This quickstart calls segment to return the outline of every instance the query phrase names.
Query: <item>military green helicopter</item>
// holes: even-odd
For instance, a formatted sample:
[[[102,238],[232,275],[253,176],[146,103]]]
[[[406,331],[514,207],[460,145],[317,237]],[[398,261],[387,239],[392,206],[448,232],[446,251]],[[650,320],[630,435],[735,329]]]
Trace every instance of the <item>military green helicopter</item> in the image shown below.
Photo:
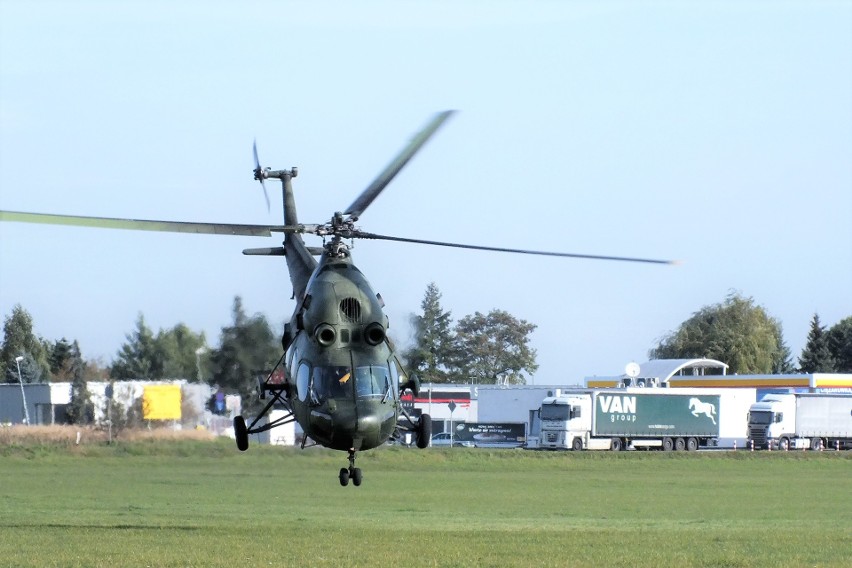
[[[354,224],[391,181],[454,112],[446,110],[434,116],[349,207],[322,224],[301,224],[297,217],[292,181],[298,174],[297,168],[277,170],[262,167],[254,144],[254,179],[260,182],[269,207],[266,179],[280,179],[283,193],[284,225],[247,225],[119,219],[0,211],[0,221],[7,221],[177,232],[261,236],[283,233],[285,238],[281,247],[246,249],[244,255],[285,256],[296,306],[282,337],[283,354],[271,372],[258,382],[258,396],[267,403],[249,423],[242,415],[233,419],[237,448],[242,451],[248,450],[250,436],[295,421],[304,430],[303,449],[308,439],[322,446],[348,452],[349,465],[339,470],[340,485],[362,485],[362,471],[355,466],[356,452],[376,448],[408,431],[416,435],[417,447],[424,448],[430,444],[432,426],[430,415],[409,416],[399,400],[406,389],[418,393],[419,379],[406,373],[387,334],[388,319],[383,310],[383,301],[353,262],[349,244],[353,239],[384,240],[478,250],[551,256],[667,264],[671,261],[501,248],[381,235],[360,230]],[[302,236],[309,234],[323,237],[322,247],[306,246]],[[264,422],[264,417],[277,405],[286,411],[279,419]]]

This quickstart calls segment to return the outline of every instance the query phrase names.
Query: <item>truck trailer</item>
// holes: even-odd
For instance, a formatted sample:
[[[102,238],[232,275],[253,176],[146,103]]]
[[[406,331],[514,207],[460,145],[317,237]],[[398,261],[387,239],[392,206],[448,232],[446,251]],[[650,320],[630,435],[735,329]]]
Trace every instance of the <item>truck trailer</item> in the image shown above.
[[[614,389],[585,389],[545,398],[540,409],[541,429],[539,444],[540,449],[588,450],[659,449],[665,451],[692,451],[705,447],[742,447],[746,441],[748,408],[755,402],[756,390],[744,388],[730,389],[693,389],[618,388]]]
[[[753,403],[749,410],[748,427],[749,441],[755,449],[852,449],[852,394],[816,393],[791,393],[789,394],[766,394],[760,402]]]

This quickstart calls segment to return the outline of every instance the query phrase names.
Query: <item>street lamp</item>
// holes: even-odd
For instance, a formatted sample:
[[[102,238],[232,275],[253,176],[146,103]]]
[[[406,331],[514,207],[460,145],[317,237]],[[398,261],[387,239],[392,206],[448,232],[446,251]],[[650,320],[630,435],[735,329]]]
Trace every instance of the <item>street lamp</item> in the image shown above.
[[[23,383],[23,379],[20,368],[20,362],[25,358],[22,356],[17,356],[15,360],[18,372],[19,380],[21,388],[22,397],[24,412],[24,419],[27,426],[29,426],[30,422],[29,418],[24,386]]]

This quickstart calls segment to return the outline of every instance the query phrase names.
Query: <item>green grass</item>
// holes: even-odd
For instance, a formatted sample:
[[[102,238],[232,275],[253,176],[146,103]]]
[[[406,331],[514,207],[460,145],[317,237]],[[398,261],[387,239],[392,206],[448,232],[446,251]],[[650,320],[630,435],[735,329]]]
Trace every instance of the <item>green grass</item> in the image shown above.
[[[9,445],[0,449],[0,566],[731,566],[848,566],[852,553],[852,452],[662,454],[658,453],[548,453],[475,449],[425,450],[390,448],[367,452],[357,459],[365,474],[362,487],[339,487],[336,471],[347,462],[344,452],[253,447],[243,455],[227,442],[146,442],[72,447]]]

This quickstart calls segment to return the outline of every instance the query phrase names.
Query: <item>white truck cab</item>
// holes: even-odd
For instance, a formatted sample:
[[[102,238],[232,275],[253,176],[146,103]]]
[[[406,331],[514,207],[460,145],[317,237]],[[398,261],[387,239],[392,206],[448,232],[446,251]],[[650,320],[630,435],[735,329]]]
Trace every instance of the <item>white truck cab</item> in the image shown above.
[[[576,394],[548,397],[543,400],[540,412],[541,428],[541,434],[538,445],[539,449],[580,450],[588,449],[605,450],[610,449],[611,439],[596,439],[591,437],[593,416],[592,397],[588,394]]]
[[[764,448],[775,449],[775,445],[770,448],[770,444],[776,443],[780,440],[793,435],[796,431],[796,403],[795,396],[791,394],[766,394],[762,400],[751,405],[748,418],[748,428],[749,440],[754,444],[755,448]]]
[[[591,403],[589,397],[577,396],[558,396],[545,398],[542,404],[540,412],[541,428],[541,437],[539,441],[539,447],[545,449],[581,449],[585,448],[584,436],[591,428]]]

